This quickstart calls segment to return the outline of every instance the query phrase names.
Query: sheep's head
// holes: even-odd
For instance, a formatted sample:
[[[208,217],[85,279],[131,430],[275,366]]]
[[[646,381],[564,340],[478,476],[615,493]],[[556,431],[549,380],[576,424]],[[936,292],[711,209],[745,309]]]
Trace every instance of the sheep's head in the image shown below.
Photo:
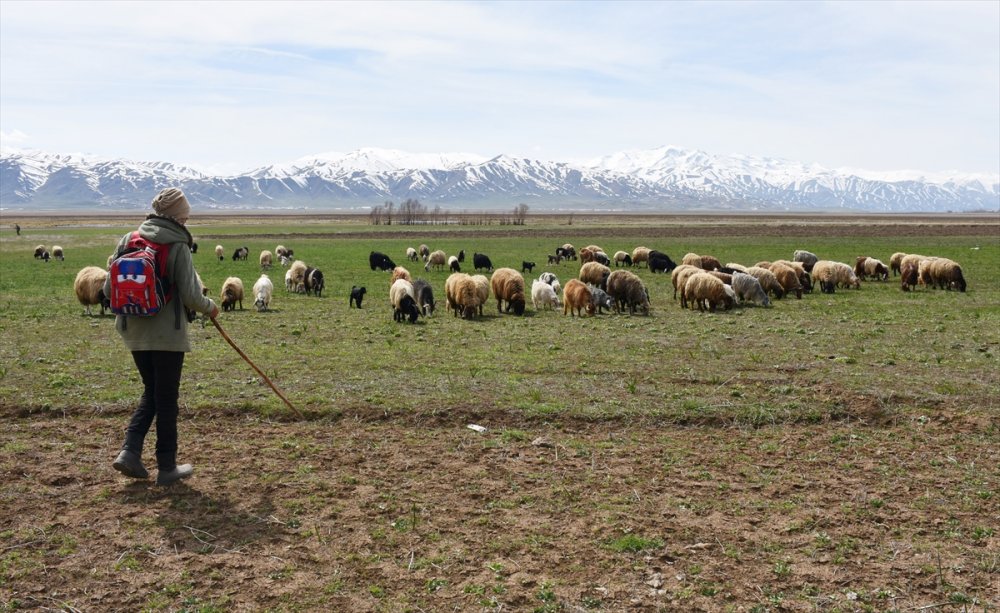
[[[462,317],[465,319],[471,320],[475,317],[477,310],[475,306],[464,306],[462,313]]]
[[[515,315],[519,316],[524,314],[526,305],[525,300],[522,294],[516,294],[509,303],[509,305],[513,310]]]

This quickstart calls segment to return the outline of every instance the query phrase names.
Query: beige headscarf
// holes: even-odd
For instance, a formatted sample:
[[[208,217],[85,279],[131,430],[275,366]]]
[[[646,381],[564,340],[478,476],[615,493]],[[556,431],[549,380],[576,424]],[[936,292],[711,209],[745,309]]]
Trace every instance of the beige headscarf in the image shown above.
[[[189,217],[190,211],[190,206],[184,194],[180,189],[171,187],[163,190],[152,200],[152,207],[157,214],[163,216],[172,218],[181,223],[186,223]]]

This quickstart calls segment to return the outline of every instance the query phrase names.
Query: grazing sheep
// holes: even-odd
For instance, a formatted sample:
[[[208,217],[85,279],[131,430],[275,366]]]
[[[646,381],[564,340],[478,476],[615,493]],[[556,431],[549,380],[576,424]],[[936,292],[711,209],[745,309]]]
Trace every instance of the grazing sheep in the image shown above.
[[[491,289],[497,301],[498,312],[510,313],[512,308],[516,316],[524,315],[526,300],[524,279],[518,271],[510,268],[498,268],[491,277]],[[506,308],[501,310],[504,302],[506,302]]]
[[[474,253],[473,257],[474,269],[477,271],[484,269],[488,271],[493,271],[493,267],[492,263],[490,259],[487,255],[478,253]]]
[[[587,247],[583,247],[579,252],[579,257],[581,264],[591,263],[595,261],[595,252]]]
[[[521,272],[524,273],[526,272],[531,273],[536,265],[535,262],[522,261],[522,268]]]
[[[624,251],[617,251],[614,255],[614,260],[616,268],[620,266],[626,266],[631,267],[633,264],[633,258],[629,254]]]
[[[101,315],[105,315],[105,310],[110,308],[110,300],[105,294],[103,289],[108,276],[108,271],[95,266],[87,266],[80,270],[76,276],[74,283],[74,291],[80,303],[85,306],[85,314],[92,315],[90,305],[101,305]]]
[[[413,292],[413,286],[407,279],[397,279],[390,288],[390,301],[393,307],[393,311],[394,321],[401,322],[405,319],[409,319],[410,323],[415,323],[420,315]]]
[[[48,263],[50,259],[50,255],[49,251],[45,250],[41,254],[40,258],[46,263]]]
[[[594,306],[591,300],[591,291],[585,283],[576,279],[572,279],[568,281],[563,293],[564,314],[571,314],[571,316],[582,316],[582,311],[585,310],[589,316],[594,314]]]
[[[208,296],[210,292],[209,289],[205,284],[199,274],[196,270],[196,280],[201,290],[201,294],[204,296]]]
[[[546,262],[550,265],[554,264],[557,265],[561,263],[562,257],[561,255],[548,255],[548,262]]]
[[[798,262],[786,260],[777,260],[771,263],[773,264],[780,264],[793,269],[797,276],[803,292],[810,293],[812,292],[812,282],[810,273],[805,270],[805,266],[802,262]]]
[[[877,259],[869,256],[864,263],[864,268],[861,275],[859,275],[861,280],[866,280],[867,277],[871,277],[876,280],[884,281],[888,281],[889,275],[889,269],[884,263]]]
[[[215,255],[220,259],[218,260],[223,261],[224,257],[224,250],[222,246],[220,245],[216,245],[215,250]]]
[[[757,279],[748,274],[737,271],[732,276],[732,281],[731,285],[739,300],[743,302],[751,302],[766,307],[771,305],[769,298]]]
[[[366,292],[366,288],[362,287],[352,286],[350,293],[349,304],[349,308],[356,305],[358,309],[362,309],[362,302]]]
[[[448,267],[450,272],[461,272],[460,264],[457,256],[450,256],[448,259]]]
[[[896,252],[891,255],[889,264],[894,276],[900,274],[901,270],[901,266],[902,260],[907,254],[900,252]]]
[[[630,271],[624,270],[616,270],[610,274],[607,285],[609,294],[614,301],[614,312],[621,313],[627,305],[630,315],[635,315],[637,311],[646,315],[650,313],[649,295],[647,290],[639,277]]]
[[[267,250],[263,250],[260,254],[259,259],[259,263],[261,268],[266,270],[272,267],[273,261],[273,253]]]
[[[606,266],[610,266],[611,262],[610,258],[604,251],[599,251],[594,253],[594,261],[602,264]]]
[[[747,267],[737,263],[727,263],[721,268],[736,271],[747,274]]]
[[[539,280],[544,282],[550,285],[556,293],[558,295],[561,289],[560,283],[555,274],[550,272],[544,272],[540,275]]]
[[[303,293],[305,290],[305,277],[308,267],[303,261],[295,261],[286,274],[286,288],[287,286],[287,279],[291,278],[291,291],[298,293]]]
[[[280,255],[278,256],[281,267],[288,267],[292,263],[292,259],[286,255]]]
[[[650,271],[654,273],[658,272],[664,272],[664,273],[672,271],[677,265],[665,254],[655,250],[651,250],[648,254],[647,259],[647,265]]]
[[[461,315],[465,319],[473,319],[477,311],[482,306],[481,294],[476,282],[467,273],[453,273],[446,280],[445,286],[446,300],[449,310],[452,310],[455,316]]]
[[[633,265],[637,266],[641,263],[648,263],[649,255],[651,250],[648,248],[643,246],[639,246],[634,248],[631,258],[633,263]]]
[[[43,245],[37,245],[34,250],[34,259],[42,259],[42,254],[47,252],[47,248]]]
[[[550,309],[561,306],[559,299],[553,287],[544,281],[537,280],[532,283],[532,302],[536,311],[546,307]]]
[[[303,278],[303,284],[307,295],[313,294],[317,297],[321,297],[321,294],[325,287],[325,281],[323,273],[319,269],[308,267],[307,268]]]
[[[856,289],[860,289],[860,282],[853,270],[848,264],[827,260],[818,260],[813,267],[813,278],[818,281],[822,292],[830,294],[834,293],[837,287],[852,287]]]
[[[701,269],[691,265],[682,264],[673,269],[671,273],[671,279],[674,290],[673,298],[676,300],[678,296],[678,292],[682,290],[687,278],[696,273],[701,271]]]
[[[270,302],[272,298],[274,286],[267,274],[261,274],[261,276],[255,283],[253,287],[253,294],[255,298],[255,306],[259,312],[264,312],[268,310]]]
[[[596,310],[596,314],[603,314],[603,309],[606,308],[610,310],[614,307],[614,302],[607,292],[595,286],[590,286],[591,294],[591,300]]]
[[[429,247],[425,244],[421,244],[418,249],[418,253],[425,263],[430,253]]]
[[[768,268],[774,275],[782,287],[786,295],[794,292],[797,299],[802,299],[802,287],[800,283],[799,278],[795,270],[789,266],[776,262],[771,264]]]
[[[415,279],[413,283],[414,296],[418,306],[424,316],[429,316],[433,315],[435,306],[433,293],[431,285],[426,281],[422,279]]]
[[[457,257],[458,257],[458,262],[460,263],[464,263],[465,259],[465,253],[463,248],[462,250],[460,250]]]
[[[412,279],[410,274],[408,270],[401,266],[396,266],[392,271],[390,279],[390,288],[398,279],[404,279],[412,283]]]
[[[490,291],[490,280],[483,275],[472,275],[471,278],[475,286],[479,302],[478,307],[478,311],[479,315],[483,315],[483,307],[489,299]]]
[[[802,250],[794,250],[792,261],[802,263],[806,271],[811,273],[814,266],[818,259],[816,255],[808,251]]]
[[[747,274],[754,277],[759,283],[764,291],[771,294],[776,298],[780,299],[784,297],[785,293],[783,287],[778,281],[774,274],[769,269],[755,266],[747,268]]]
[[[277,245],[274,251],[275,255],[279,256],[286,256],[288,255],[288,251],[283,245],[279,244],[280,245]]]
[[[417,250],[409,246],[406,250],[406,258],[410,261],[417,261],[418,257]]]
[[[709,255],[701,255],[700,257],[703,270],[710,271],[717,270],[722,267],[722,266],[719,260],[713,256]]]
[[[901,270],[900,275],[902,292],[910,291],[911,288],[915,288],[918,283],[918,273],[919,263],[913,261],[901,262]]]
[[[946,258],[936,258],[930,265],[930,271],[931,285],[937,287],[948,290],[955,289],[961,292],[965,292],[967,287],[961,267],[958,263]]]
[[[369,257],[369,262],[371,270],[373,271],[377,268],[383,271],[391,270],[396,267],[395,263],[386,255],[380,252],[371,251]]]
[[[295,287],[295,281],[293,277],[293,271],[290,269],[285,272],[285,283],[286,291],[292,291]]]
[[[60,261],[64,261],[64,252],[61,246],[55,245],[52,249],[52,257]]]
[[[581,267],[578,279],[585,283],[597,286],[606,291],[607,287],[607,279],[611,272],[610,268],[602,264],[592,261],[584,263]],[[582,250],[581,251],[581,261],[583,261]]]
[[[693,301],[700,311],[708,310],[713,313],[720,304],[727,310],[735,305],[734,295],[726,291],[726,286],[720,280],[706,272],[699,272],[689,277],[682,290],[682,299],[688,302]]]
[[[221,303],[224,311],[235,310],[236,304],[239,303],[239,309],[243,311],[242,301],[244,294],[244,287],[240,278],[236,277],[228,277],[224,282],[220,294]]]
[[[728,273],[721,272],[717,270],[713,270],[709,271],[704,271],[714,276],[720,280],[726,285],[732,285],[732,274]]]
[[[239,248],[234,251],[232,258],[233,261],[245,261],[248,259],[249,251],[248,247],[244,246]]]
[[[701,256],[697,254],[689,252],[683,256],[681,264],[686,265],[693,266],[700,269],[703,269]]]
[[[425,271],[429,271],[432,266],[439,270],[443,270],[447,261],[447,257],[444,251],[440,250],[437,250],[429,254],[424,267]]]
[[[577,255],[575,247],[571,244],[567,243],[556,249],[556,254],[561,256],[565,259],[573,260],[573,261],[577,260]]]

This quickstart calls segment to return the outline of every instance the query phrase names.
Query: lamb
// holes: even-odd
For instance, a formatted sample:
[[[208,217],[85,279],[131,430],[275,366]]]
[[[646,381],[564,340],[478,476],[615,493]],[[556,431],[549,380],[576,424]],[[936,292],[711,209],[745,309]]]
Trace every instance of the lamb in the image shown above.
[[[532,302],[536,311],[546,307],[550,309],[561,306],[558,296],[552,286],[542,280],[537,280],[532,283]]]
[[[255,299],[255,306],[259,312],[264,312],[268,310],[273,293],[273,284],[267,274],[261,274],[261,276],[255,283],[253,287],[253,292]]]
[[[37,245],[34,250],[34,259],[42,259],[42,254],[48,252],[47,248],[43,245]]]
[[[303,293],[305,290],[305,277],[308,267],[303,261],[295,261],[286,274],[286,287],[288,287],[288,279],[292,280],[290,290],[299,293]]]
[[[827,260],[818,260],[813,268],[813,277],[819,282],[822,292],[832,294],[838,286],[845,287],[853,287],[860,290],[860,282],[851,267],[844,263]]]
[[[76,276],[74,283],[74,291],[80,303],[85,306],[85,314],[92,315],[90,305],[101,305],[101,315],[105,315],[105,310],[110,308],[110,300],[105,294],[103,289],[108,276],[107,270],[94,266],[87,266],[80,270]]]
[[[648,264],[649,255],[651,250],[648,248],[643,246],[639,246],[633,249],[631,258],[634,265],[638,266],[639,264],[644,262]]]
[[[51,252],[52,257],[60,261],[64,261],[64,252],[62,246],[55,245],[52,249],[52,254]]]
[[[249,251],[248,247],[244,246],[239,248],[234,251],[232,258],[233,261],[246,261],[248,257]]]
[[[394,321],[401,322],[405,319],[409,319],[410,323],[415,323],[420,315],[413,292],[413,286],[407,279],[397,279],[390,288],[390,301],[394,309],[393,313]]]
[[[474,253],[473,260],[475,270],[478,271],[482,269],[486,269],[488,271],[493,271],[493,267],[492,263],[490,259],[487,255],[478,253]]]
[[[604,308],[612,309],[614,305],[614,300],[605,291],[597,287],[591,286],[591,301],[595,308],[597,314],[602,314]]]
[[[794,292],[797,299],[802,299],[802,288],[796,271],[792,268],[786,265],[775,262],[770,265],[769,269],[774,275],[782,287],[786,295]]]
[[[415,300],[423,315],[428,316],[433,315],[435,306],[432,288],[428,282],[422,279],[417,279],[412,282]]]
[[[682,264],[673,269],[671,273],[671,279],[674,290],[673,297],[676,301],[677,297],[678,291],[682,290],[687,278],[693,274],[700,271],[701,269],[691,265]]]
[[[463,248],[462,250],[460,250],[457,257],[459,263],[464,263],[465,259],[465,252]]]
[[[771,294],[776,298],[780,299],[784,297],[785,293],[783,287],[778,281],[774,274],[768,269],[755,266],[747,268],[747,273],[755,278],[759,283],[764,291]]]
[[[447,261],[447,257],[444,251],[440,250],[437,250],[429,254],[424,267],[425,271],[429,271],[432,266],[433,266],[440,270],[443,270]]]
[[[445,286],[446,298],[449,309],[453,311],[455,316],[461,315],[465,319],[474,319],[478,308],[482,306],[481,294],[476,282],[467,273],[453,273],[446,280]]]
[[[802,250],[794,250],[792,261],[802,263],[806,272],[811,273],[814,266],[818,259],[816,255],[808,251]]]
[[[700,272],[690,276],[684,286],[682,292],[682,298],[686,301],[693,301],[698,307],[699,311],[708,310],[713,313],[720,304],[727,310],[735,305],[734,295],[726,291],[726,286],[717,278],[705,272]]]
[[[757,279],[750,275],[738,271],[732,274],[732,288],[741,302],[751,302],[766,307],[771,306],[770,300]]]
[[[547,257],[548,259],[547,264],[551,265],[553,264],[557,265],[561,263],[562,257],[561,255],[553,255],[549,254]]]
[[[417,250],[409,246],[406,250],[406,258],[411,261],[417,261],[418,257]]]
[[[522,273],[526,272],[531,273],[536,265],[535,262],[522,261]]]
[[[582,316],[582,310],[586,310],[588,315],[594,315],[594,306],[591,300],[591,291],[585,283],[576,279],[572,279],[568,281],[563,293],[564,314],[571,314],[571,316]]]
[[[369,262],[371,270],[373,271],[377,268],[383,271],[391,270],[396,267],[395,263],[386,255],[380,252],[371,251],[369,257]]]
[[[408,270],[401,266],[396,266],[393,270],[391,274],[390,281],[390,288],[397,280],[402,279],[412,282],[411,276]]]
[[[219,259],[219,261],[223,261],[224,257],[224,250],[222,246],[220,245],[216,245],[215,250],[215,254]]]
[[[461,272],[459,260],[458,260],[457,256],[450,256],[448,259],[448,267],[450,272]]]
[[[362,287],[352,286],[349,299],[349,308],[356,305],[358,309],[362,309],[362,302],[366,292],[366,288]]]
[[[896,252],[891,255],[889,264],[894,276],[900,274],[901,270],[901,266],[902,260],[907,254],[900,252]]]
[[[965,293],[967,287],[960,264],[946,258],[936,258],[930,265],[930,273],[931,281],[933,286],[942,288],[950,291],[953,288]]]
[[[627,305],[630,315],[640,312],[646,315],[650,313],[649,295],[647,290],[639,277],[630,271],[622,270],[616,270],[609,275],[608,282],[608,292],[614,301],[614,312],[621,313]]]
[[[259,263],[261,268],[265,270],[271,268],[273,261],[273,253],[267,250],[263,250],[260,254],[259,259]]]
[[[633,258],[629,254],[624,251],[616,251],[613,258],[615,263],[616,268],[620,266],[627,266],[631,267],[633,264]]]
[[[582,265],[579,275],[579,279],[585,283],[597,286],[606,291],[607,285],[607,279],[612,271],[606,266],[596,262],[587,262]],[[581,261],[583,260],[582,251],[581,252]]]
[[[526,299],[524,279],[518,271],[510,268],[498,268],[491,277],[491,289],[497,300],[497,311],[510,313],[512,309],[517,316],[524,315]],[[501,311],[503,302],[507,302],[505,309]]]
[[[325,281],[323,273],[319,269],[308,267],[307,268],[303,277],[303,285],[307,295],[313,294],[317,297],[321,297],[321,293],[325,287]]]
[[[242,301],[244,294],[244,287],[240,278],[236,277],[228,277],[224,282],[220,294],[221,303],[224,311],[234,310],[238,302],[240,310],[243,310]]]
[[[673,270],[677,265],[665,254],[655,250],[651,250],[648,255],[647,265],[650,271],[654,273],[659,271],[665,273]]]
[[[489,299],[490,289],[490,280],[483,275],[472,275],[471,278],[475,286],[479,302],[477,306],[479,315],[483,315],[483,307]]]
[[[860,276],[861,280],[865,280],[867,277],[871,277],[876,280],[888,281],[889,271],[885,264],[876,258],[869,257],[865,260],[863,272]]]

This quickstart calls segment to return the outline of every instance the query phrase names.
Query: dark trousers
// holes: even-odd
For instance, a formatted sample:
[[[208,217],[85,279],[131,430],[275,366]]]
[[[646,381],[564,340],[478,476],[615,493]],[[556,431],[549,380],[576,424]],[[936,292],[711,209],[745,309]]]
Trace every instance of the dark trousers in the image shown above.
[[[142,380],[144,389],[137,408],[133,414],[127,428],[123,449],[133,452],[141,457],[145,438],[155,417],[156,423],[156,457],[158,470],[172,470],[176,465],[178,400],[180,380],[184,356],[184,352],[152,351],[133,351],[132,355]]]

